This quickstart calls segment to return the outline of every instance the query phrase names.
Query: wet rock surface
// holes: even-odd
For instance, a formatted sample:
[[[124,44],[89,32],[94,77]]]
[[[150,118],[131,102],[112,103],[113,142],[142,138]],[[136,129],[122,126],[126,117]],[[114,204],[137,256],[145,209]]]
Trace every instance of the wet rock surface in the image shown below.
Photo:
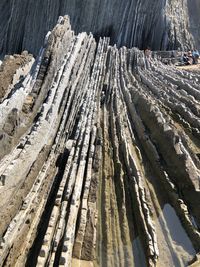
[[[122,266],[126,267],[165,266],[173,267],[198,266],[200,246],[200,183],[200,148],[199,143],[200,131],[199,112],[200,114],[199,74],[164,65],[157,59],[146,60],[143,52],[135,48],[130,49],[123,47],[119,49],[115,46],[111,46],[108,38],[100,38],[98,44],[92,35],[84,32],[77,35],[71,29],[69,17],[59,17],[57,25],[48,33],[38,56],[15,88],[0,103],[1,158],[0,165],[0,266],[94,266],[109,267]]]

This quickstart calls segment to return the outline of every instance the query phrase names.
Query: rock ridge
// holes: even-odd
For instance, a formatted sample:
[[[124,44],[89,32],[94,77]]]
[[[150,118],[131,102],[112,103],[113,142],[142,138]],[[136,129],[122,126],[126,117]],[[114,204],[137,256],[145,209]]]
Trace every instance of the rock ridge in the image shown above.
[[[42,0],[26,0],[22,1],[2,0],[0,4],[0,55],[11,54],[27,50],[36,56],[43,42],[46,32],[53,28],[59,16],[69,14],[73,28],[77,34],[84,31],[93,33],[96,38],[107,36],[111,38],[111,44],[117,44],[118,47],[125,45],[127,47],[136,47],[143,48],[148,45],[154,50],[158,50],[175,49],[179,48],[184,49],[193,47],[195,40],[199,46],[199,40],[197,36],[197,30],[199,21],[196,7],[200,7],[196,0],[194,8],[194,0],[160,0],[156,1],[152,0],[129,0],[125,1],[115,0],[110,1],[104,0],[96,0],[92,1],[84,0]]]
[[[198,266],[200,247],[200,179],[200,126],[199,117],[200,111],[199,74],[185,71],[162,63],[157,57],[148,60],[139,48],[132,48],[112,46],[109,38],[100,38],[97,43],[94,36],[85,32],[75,34],[71,27],[68,15],[60,18],[53,30],[47,34],[38,56],[35,60],[30,56],[27,67],[20,69],[20,75],[14,75],[16,84],[0,103],[0,145],[7,148],[1,151],[0,170],[0,266],[32,266],[43,267],[63,266],[67,267],[80,265],[106,267],[155,267],[166,266],[173,267]]]

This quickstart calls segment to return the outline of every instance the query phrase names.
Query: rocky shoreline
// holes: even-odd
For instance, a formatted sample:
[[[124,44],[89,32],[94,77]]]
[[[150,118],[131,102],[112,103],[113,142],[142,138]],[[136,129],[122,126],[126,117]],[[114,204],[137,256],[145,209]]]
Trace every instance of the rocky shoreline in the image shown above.
[[[27,67],[21,69],[12,87],[0,104],[0,126],[2,151],[0,165],[0,193],[1,197],[0,210],[0,266],[70,266],[79,260],[86,266],[100,266],[104,267],[123,266],[135,267],[156,266],[198,266],[198,253],[200,249],[200,183],[200,148],[199,144],[200,130],[200,94],[199,89],[200,75],[170,66],[164,65],[157,59],[146,60],[143,52],[136,48],[128,49],[110,45],[110,38],[101,38],[97,43],[92,34],[82,33],[76,35],[71,28],[69,17],[59,17],[57,25],[48,34],[37,58],[31,59]]]

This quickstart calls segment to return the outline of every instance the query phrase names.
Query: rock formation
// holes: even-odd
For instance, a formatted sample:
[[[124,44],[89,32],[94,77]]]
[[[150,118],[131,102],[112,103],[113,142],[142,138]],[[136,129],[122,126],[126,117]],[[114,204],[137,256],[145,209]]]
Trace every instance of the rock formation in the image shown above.
[[[135,48],[129,49],[125,47],[120,48],[110,45],[109,38],[100,38],[98,44],[92,35],[84,32],[77,35],[71,29],[69,17],[60,17],[54,29],[46,35],[45,41],[36,59],[25,53],[25,64],[11,73],[15,77],[0,102],[0,140],[1,144],[0,179],[0,266],[100,266],[104,267],[125,266],[133,267],[158,266],[198,266],[200,246],[200,183],[200,149],[199,145],[200,129],[200,94],[199,89],[200,75],[187,72],[171,66],[163,65],[156,57],[150,61],[145,58],[143,52]]]
[[[111,37],[111,44],[117,44],[117,46],[136,47],[143,48],[146,46],[151,46],[153,50],[160,50],[192,47],[194,43],[191,33],[193,34],[198,45],[200,44],[197,33],[199,26],[199,11],[200,6],[198,0],[128,0],[124,1],[116,0],[109,1],[105,0],[95,0],[91,1],[85,0],[42,0],[25,0],[21,1],[11,0],[1,0],[0,5],[0,54],[16,53],[25,50],[37,55],[42,44],[47,31],[52,29],[60,15],[70,14],[73,29],[78,33],[85,31],[93,33],[95,37],[107,36]]]
[[[200,19],[199,15],[200,9],[200,4],[198,0],[188,0],[188,9],[189,13],[190,23],[189,22],[190,27],[189,29],[190,31],[193,35],[196,41],[196,45],[199,46],[200,39],[199,35],[200,31]]]

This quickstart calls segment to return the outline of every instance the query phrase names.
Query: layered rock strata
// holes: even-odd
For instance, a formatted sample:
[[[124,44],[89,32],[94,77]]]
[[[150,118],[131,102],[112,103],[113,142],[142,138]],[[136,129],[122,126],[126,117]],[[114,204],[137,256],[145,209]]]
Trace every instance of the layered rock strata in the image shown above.
[[[200,41],[200,16],[199,18],[200,10],[200,2],[197,0],[188,0],[188,4],[189,18],[190,22],[189,23],[189,30],[192,34],[194,36],[195,42],[196,47],[199,47]]]
[[[198,265],[198,253],[200,249],[200,187],[199,183],[200,171],[200,150],[199,146],[200,128],[199,116],[200,110],[199,75],[164,65],[157,59],[147,60],[142,52],[137,49],[118,48],[110,45],[108,38],[100,39],[97,44],[92,34],[83,33],[75,35],[71,28],[68,17],[60,17],[56,27],[47,34],[45,42],[31,68],[4,99],[0,105],[0,129],[2,133],[1,145],[6,148],[1,155],[0,168],[0,193],[1,197],[0,210],[0,266],[74,266],[81,265],[109,267],[118,266],[177,266]],[[12,137],[7,129],[12,129]]]
[[[199,41],[197,32],[199,20],[197,11],[200,6],[195,0],[156,0],[128,0],[124,1],[116,0],[112,1],[102,0],[96,0],[92,1],[84,0],[42,0],[27,0],[21,1],[5,0],[1,0],[0,7],[0,54],[21,52],[25,49],[36,55],[43,42],[44,37],[47,31],[52,29],[57,20],[59,15],[70,14],[72,25],[76,32],[79,33],[84,31],[93,33],[95,37],[107,36],[111,37],[111,44],[116,44],[119,46],[135,47],[143,48],[149,45],[153,50],[177,49],[178,47],[183,49],[190,48],[194,45],[193,35],[199,46]]]
[[[17,85],[20,79],[21,80],[27,75],[31,68],[34,62],[34,58],[25,51],[20,55],[8,56],[4,58],[4,60],[3,64],[0,64],[0,82],[1,86],[0,91],[0,101],[2,102],[3,99],[7,97],[10,92],[12,91],[13,87]]]

